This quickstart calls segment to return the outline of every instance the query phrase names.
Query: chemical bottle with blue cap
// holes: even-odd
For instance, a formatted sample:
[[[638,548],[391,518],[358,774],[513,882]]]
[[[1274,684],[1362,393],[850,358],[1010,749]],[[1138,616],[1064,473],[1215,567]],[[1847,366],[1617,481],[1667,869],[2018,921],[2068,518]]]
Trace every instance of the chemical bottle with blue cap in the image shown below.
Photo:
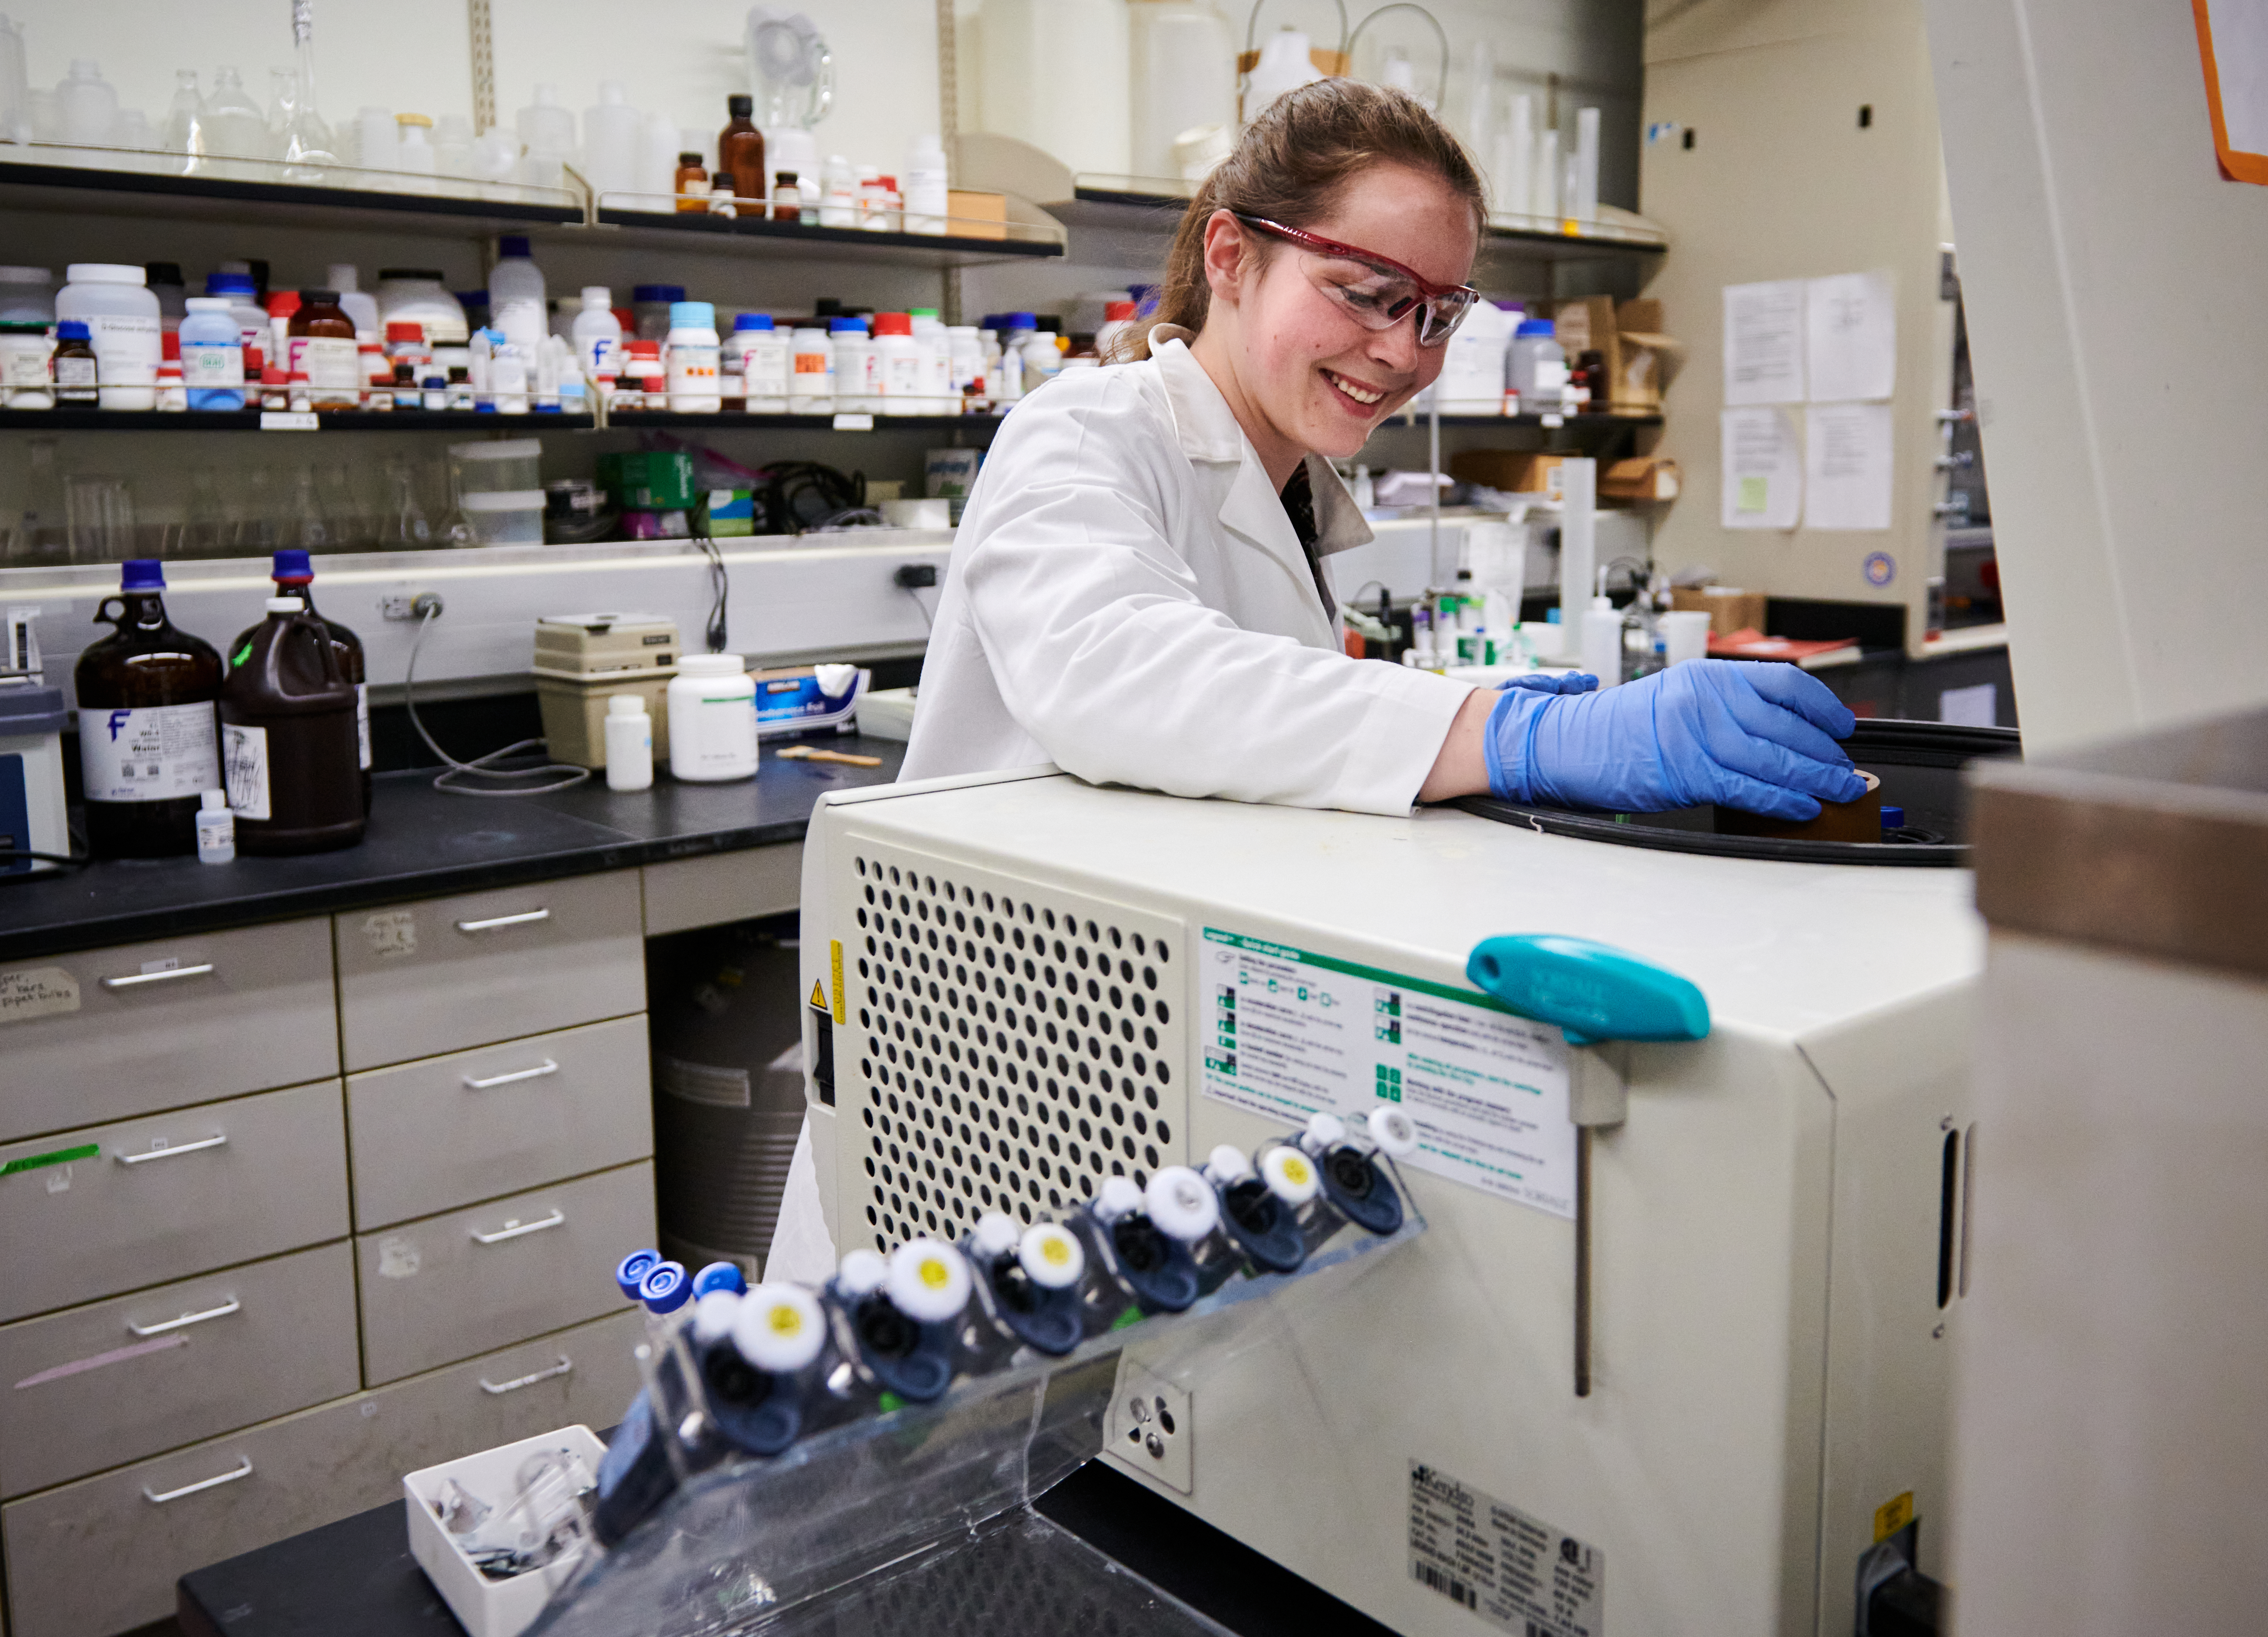
[[[1052,1357],[1068,1353],[1086,1338],[1081,1293],[1089,1262],[1080,1240],[1059,1223],[1040,1222],[1021,1229],[1003,1212],[989,1212],[980,1217],[961,1248],[975,1276],[976,1299],[970,1305],[972,1322],[965,1328],[963,1370],[979,1375],[1010,1362],[1025,1348]]]
[[[122,565],[121,594],[99,604],[94,620],[113,624],[114,631],[82,652],[74,670],[88,845],[96,857],[151,858],[186,855],[195,851],[196,816],[204,791],[223,785],[216,708],[222,685],[222,659],[211,645],[173,625],[165,606],[162,565],[155,559],[133,559]]]
[[[1143,1316],[1184,1311],[1204,1293],[1204,1276],[1192,1249],[1217,1228],[1220,1215],[1211,1190],[1185,1167],[1168,1167],[1152,1176],[1147,1189],[1122,1175],[1105,1178],[1094,1197],[1071,1216],[1071,1227],[1086,1248],[1094,1272],[1086,1284],[1082,1305],[1085,1332],[1097,1335]]]
[[[721,410],[720,341],[715,328],[714,306],[710,302],[681,300],[671,305],[671,325],[664,347],[669,409],[681,413],[714,413]]]
[[[828,320],[828,333],[833,358],[834,408],[838,412],[874,413],[880,411],[879,362],[866,320],[857,316],[838,316]]]
[[[276,551],[272,557],[271,574],[277,595],[299,598],[306,613],[324,628],[355,690],[358,764],[363,809],[366,815],[371,803],[372,761],[365,655],[360,638],[349,628],[320,614],[312,600],[311,589],[314,574],[309,552],[293,549]],[[239,633],[229,648],[232,654],[244,650],[260,627],[253,626]]]
[[[967,1261],[956,1248],[932,1238],[917,1238],[899,1246],[887,1261],[877,1252],[863,1249],[849,1251],[825,1292],[828,1304],[840,1317],[865,1392],[884,1410],[935,1400],[949,1387],[960,1360],[959,1322],[971,1297],[973,1282]]]
[[[1285,1144],[1266,1145],[1252,1158],[1226,1143],[1212,1149],[1203,1171],[1218,1196],[1224,1229],[1255,1273],[1292,1273],[1305,1261],[1307,1250],[1299,1214],[1314,1198],[1320,1187],[1313,1165],[1298,1147]]]
[[[602,1545],[615,1545],[659,1506],[691,1471],[674,1431],[697,1405],[674,1341],[668,1314],[682,1304],[689,1287],[681,1265],[666,1261],[652,1249],[642,1249],[625,1256],[615,1271],[615,1281],[622,1294],[645,1309],[647,1340],[636,1351],[644,1383],[625,1412],[600,1468],[593,1529]],[[649,1279],[654,1282],[654,1295],[646,1295]]]

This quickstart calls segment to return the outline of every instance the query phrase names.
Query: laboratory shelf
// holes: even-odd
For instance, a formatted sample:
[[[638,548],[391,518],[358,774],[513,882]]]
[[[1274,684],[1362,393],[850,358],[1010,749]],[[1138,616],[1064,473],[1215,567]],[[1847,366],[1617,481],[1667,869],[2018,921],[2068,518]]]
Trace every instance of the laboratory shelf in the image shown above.
[[[0,211],[34,211],[209,220],[219,217],[256,224],[321,229],[409,231],[457,238],[583,224],[587,214],[579,196],[565,189],[540,189],[547,197],[521,196],[538,192],[512,185],[451,181],[452,193],[408,193],[369,187],[342,187],[283,179],[280,163],[228,160],[236,170],[273,169],[279,175],[186,176],[166,172],[181,162],[179,156],[71,149],[36,144],[0,145]],[[94,164],[82,154],[113,162]]]
[[[942,234],[881,232],[777,221],[756,217],[621,210],[602,204],[594,210],[591,233],[606,243],[653,250],[733,253],[743,249],[771,258],[869,262],[942,269],[1022,260],[1060,259],[1066,254],[1063,235],[1051,232],[1042,237],[989,239]],[[1011,223],[1010,233],[1036,232]]]
[[[1498,218],[1491,221],[1484,237],[1484,252],[1525,261],[1585,261],[1630,256],[1647,258],[1662,254],[1668,248],[1667,236],[1649,225],[1603,220],[1578,233],[1544,218]],[[1189,191],[1173,191],[1169,184],[1145,178],[1080,176],[1069,197],[1042,207],[1068,227],[1173,231],[1189,201]]]
[[[641,410],[610,413],[608,423],[609,429],[696,430],[704,428],[724,428],[839,431],[850,435],[901,431],[976,432],[989,438],[1003,423],[1006,417],[990,415],[944,416],[860,416],[873,425],[839,425],[835,415],[733,412],[701,413]]]
[[[1443,426],[1517,427],[1546,431],[1595,432],[1628,428],[1656,427],[1663,423],[1660,413],[1634,414],[1606,413],[1569,415],[1550,419],[1537,415],[1495,416],[1475,414],[1444,413],[1439,417]],[[1381,424],[1380,431],[1424,429],[1432,417],[1421,413],[1395,416]]]
[[[256,431],[262,430],[263,410],[137,411],[58,408],[54,409],[0,409],[0,431]],[[541,413],[503,415],[467,411],[387,410],[318,411],[316,430],[476,432],[507,430],[518,434],[557,431],[589,431],[595,424],[591,414]],[[306,431],[309,428],[293,427],[269,430]]]

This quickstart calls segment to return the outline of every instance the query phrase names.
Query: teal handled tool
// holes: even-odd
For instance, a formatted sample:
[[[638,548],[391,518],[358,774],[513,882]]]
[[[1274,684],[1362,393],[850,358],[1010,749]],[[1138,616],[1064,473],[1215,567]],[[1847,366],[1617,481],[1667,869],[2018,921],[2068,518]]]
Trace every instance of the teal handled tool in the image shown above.
[[[1712,1027],[1706,999],[1692,981],[1611,945],[1557,933],[1503,935],[1483,940],[1469,956],[1466,973],[1473,983],[1518,1014],[1562,1028],[1570,1048],[1570,1113],[1576,1128],[1576,1212],[1574,1348],[1575,1393],[1587,1397],[1591,1388],[1592,1281],[1590,1171],[1593,1132],[1599,1127],[1621,1124],[1626,1114],[1626,1057],[1606,1049],[1629,1042],[1681,1042],[1705,1039]]]

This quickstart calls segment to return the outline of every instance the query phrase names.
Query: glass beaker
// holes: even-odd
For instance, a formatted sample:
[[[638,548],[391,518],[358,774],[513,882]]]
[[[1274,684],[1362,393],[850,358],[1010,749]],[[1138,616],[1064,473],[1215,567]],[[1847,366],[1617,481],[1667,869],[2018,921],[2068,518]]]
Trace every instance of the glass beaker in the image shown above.
[[[120,562],[136,555],[133,491],[127,479],[113,475],[85,473],[69,475],[64,482],[70,561],[75,564]]]

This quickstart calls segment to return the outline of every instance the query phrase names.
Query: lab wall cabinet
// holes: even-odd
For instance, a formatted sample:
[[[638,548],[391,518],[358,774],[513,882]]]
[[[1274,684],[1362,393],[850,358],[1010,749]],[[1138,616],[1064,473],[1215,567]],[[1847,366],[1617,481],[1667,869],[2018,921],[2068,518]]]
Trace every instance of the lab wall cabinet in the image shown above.
[[[611,1425],[634,1390],[637,1322],[612,1285],[615,1261],[655,1235],[640,875],[626,870],[75,954],[0,968],[0,1530],[10,1637],[103,1637],[166,1616],[179,1574],[396,1496],[404,1471],[573,1421]]]

